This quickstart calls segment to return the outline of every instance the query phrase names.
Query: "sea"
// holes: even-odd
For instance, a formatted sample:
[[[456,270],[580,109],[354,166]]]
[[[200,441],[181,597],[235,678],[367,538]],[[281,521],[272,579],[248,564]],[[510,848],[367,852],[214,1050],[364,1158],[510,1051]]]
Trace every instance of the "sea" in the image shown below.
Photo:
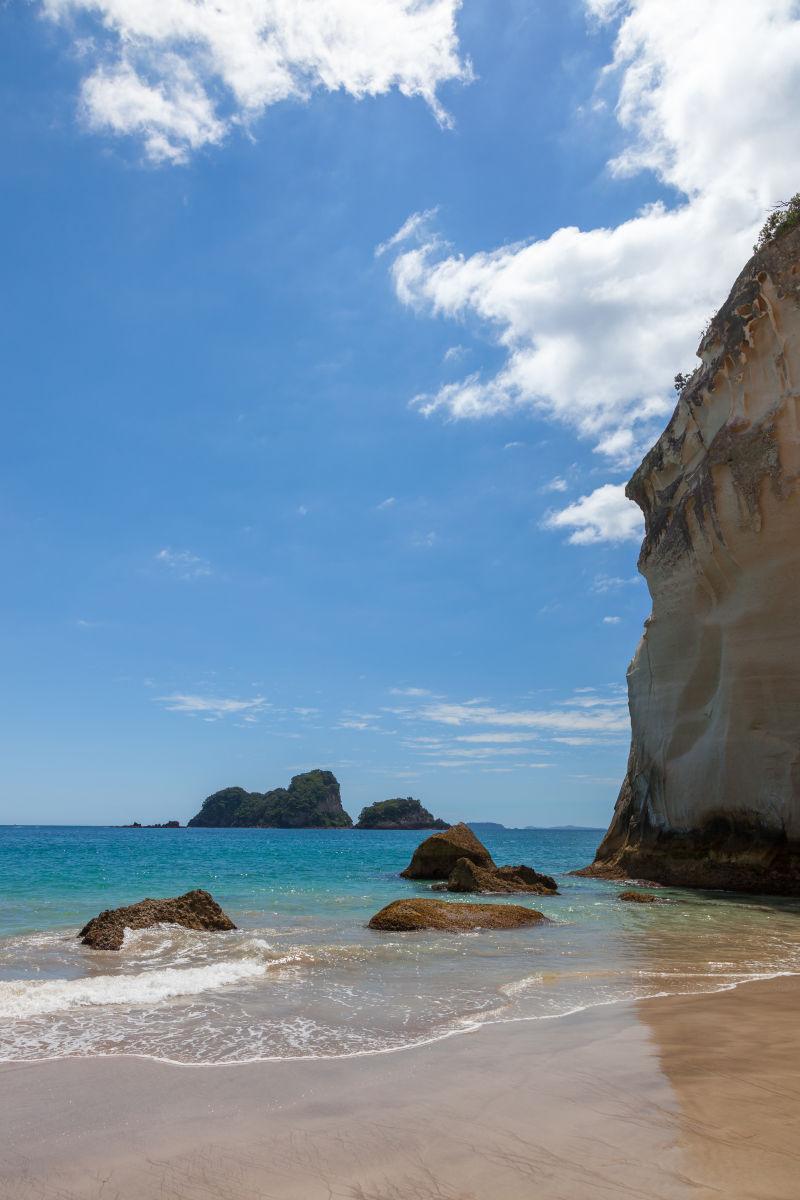
[[[669,905],[636,905],[619,902],[620,884],[570,876],[569,871],[592,860],[601,830],[480,830],[480,835],[498,863],[525,863],[557,877],[561,895],[546,897],[492,897],[492,903],[528,903],[545,913],[550,923],[518,930],[465,933],[377,933],[366,926],[371,915],[394,898],[431,895],[429,884],[399,878],[424,832],[390,831],[241,829],[138,829],[0,826],[0,1061],[131,1055],[190,1065],[387,1053],[464,1033],[494,1022],[555,1020],[583,1009],[678,993],[712,992],[800,970],[800,901],[661,889]],[[239,927],[230,933],[198,933],[167,925],[127,933],[121,952],[102,952],[84,947],[76,936],[80,926],[103,909],[194,889],[208,889]],[[476,897],[444,897],[456,904]]]

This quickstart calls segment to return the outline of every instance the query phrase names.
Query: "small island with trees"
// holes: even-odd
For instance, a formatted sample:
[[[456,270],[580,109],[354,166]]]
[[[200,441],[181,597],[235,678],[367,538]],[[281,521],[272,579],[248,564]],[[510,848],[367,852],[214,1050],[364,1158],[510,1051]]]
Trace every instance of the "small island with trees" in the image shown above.
[[[409,796],[404,798],[394,798],[374,803],[363,808],[355,828],[378,830],[403,829],[411,830],[432,829],[444,830],[449,828],[449,823],[435,817],[423,807],[420,801]]]

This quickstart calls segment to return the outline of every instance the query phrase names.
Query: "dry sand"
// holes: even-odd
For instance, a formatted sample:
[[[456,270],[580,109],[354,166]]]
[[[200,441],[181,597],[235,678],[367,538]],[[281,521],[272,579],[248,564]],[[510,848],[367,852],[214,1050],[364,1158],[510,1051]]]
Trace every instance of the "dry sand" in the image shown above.
[[[589,1011],[565,1018],[494,1026],[415,1050],[354,1059],[187,1068],[128,1058],[61,1061],[0,1067],[0,1195],[7,1200],[427,1200],[800,1200],[800,978],[752,984],[714,996],[679,997]]]

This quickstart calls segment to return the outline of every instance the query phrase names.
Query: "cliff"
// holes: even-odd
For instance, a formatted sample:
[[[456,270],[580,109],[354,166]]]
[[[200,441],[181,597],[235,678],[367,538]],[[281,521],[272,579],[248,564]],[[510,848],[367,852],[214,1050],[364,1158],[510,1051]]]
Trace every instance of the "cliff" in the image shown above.
[[[278,788],[264,793],[248,792],[238,786],[221,790],[206,798],[199,813],[187,823],[192,827],[274,827],[285,828],[318,827],[327,828],[352,826],[351,818],[342,808],[339,784],[333,772],[316,769],[293,777],[288,789]]]
[[[407,797],[391,799],[374,803],[362,809],[356,827],[360,829],[405,829],[412,830],[435,829],[443,830],[449,828],[448,822],[435,818],[417,799]]]
[[[800,229],[795,226],[766,242],[747,264],[697,350],[702,363],[684,387],[667,428],[632,477],[625,491],[644,512],[646,530],[638,564],[652,595],[652,612],[627,675],[633,736],[628,765],[611,824],[586,874],[645,878],[667,884],[800,894],[800,315]]]

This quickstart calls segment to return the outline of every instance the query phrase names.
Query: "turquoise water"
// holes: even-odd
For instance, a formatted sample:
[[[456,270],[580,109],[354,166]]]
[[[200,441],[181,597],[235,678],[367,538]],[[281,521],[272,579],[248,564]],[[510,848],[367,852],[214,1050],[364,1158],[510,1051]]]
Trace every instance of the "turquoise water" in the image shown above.
[[[717,990],[749,979],[800,970],[800,902],[664,891],[670,905],[634,906],[618,902],[619,885],[570,877],[568,871],[591,860],[600,832],[547,830],[493,831],[481,835],[497,862],[525,862],[559,878],[561,896],[524,898],[551,918],[552,924],[523,930],[464,934],[379,934],[365,927],[370,916],[388,901],[408,894],[430,895],[429,886],[398,878],[424,833],[339,830],[128,830],[70,827],[0,827],[0,1059],[32,1059],[53,1056],[134,1053],[181,1062],[202,1063],[387,1051],[453,1034],[489,1021],[552,1018],[589,1006],[676,992]],[[152,896],[174,895],[197,886],[210,891],[240,927],[230,934],[202,934],[167,926],[129,934],[120,953],[90,951],[76,940],[77,929],[98,911]]]

